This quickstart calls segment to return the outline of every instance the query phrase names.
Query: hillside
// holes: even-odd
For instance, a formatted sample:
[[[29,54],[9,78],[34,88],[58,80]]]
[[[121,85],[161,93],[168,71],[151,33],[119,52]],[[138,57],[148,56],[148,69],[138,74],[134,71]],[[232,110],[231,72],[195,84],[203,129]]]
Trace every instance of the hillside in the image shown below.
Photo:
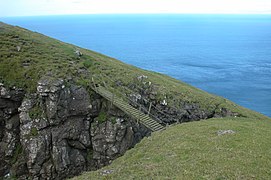
[[[198,89],[180,81],[159,73],[143,70],[98,53],[58,41],[49,37],[20,28],[11,26],[1,23],[0,26],[1,50],[0,48],[1,56],[1,72],[0,77],[4,83],[10,86],[15,86],[24,88],[31,92],[36,90],[35,86],[37,82],[43,75],[47,74],[56,78],[74,78],[77,83],[86,86],[90,81],[91,75],[97,75],[97,82],[101,79],[106,82],[108,86],[118,88],[118,83],[136,92],[140,91],[144,86],[136,81],[138,77],[143,75],[149,78],[146,80],[154,85],[157,90],[155,99],[159,101],[166,99],[169,105],[178,108],[184,104],[197,104],[201,110],[216,111],[220,111],[223,107],[242,116],[246,116],[261,117],[258,113],[254,113],[223,98],[212,95]],[[80,59],[75,53],[77,49],[84,55]],[[16,50],[18,45],[21,49],[20,51]]]
[[[226,118],[224,119],[213,119],[205,121],[186,123],[172,127],[160,133],[155,133],[150,137],[144,139],[132,149],[125,153],[125,155],[116,160],[110,165],[94,172],[89,172],[75,178],[79,180],[88,179],[149,179],[151,176],[151,179],[270,179],[271,175],[270,167],[271,165],[271,147],[270,143],[271,137],[271,123],[270,119],[264,120],[241,118]],[[233,130],[233,134],[218,135],[219,130]]]
[[[84,171],[95,170],[110,164],[154,131],[173,125],[168,130],[156,132],[152,136],[145,139],[127,154],[132,152],[135,156],[125,157],[127,163],[133,162],[137,159],[135,151],[141,152],[141,146],[147,154],[160,155],[154,147],[161,141],[153,141],[148,150],[144,149],[148,140],[158,138],[170,144],[160,149],[164,151],[171,149],[186,148],[179,145],[178,138],[185,138],[195,146],[203,141],[194,136],[211,138],[215,136],[215,132],[204,134],[202,125],[206,125],[206,130],[215,126],[219,127],[231,122],[233,130],[238,132],[232,137],[239,137],[239,126],[242,127],[244,122],[251,123],[245,132],[249,138],[252,126],[263,133],[267,133],[265,128],[269,128],[270,119],[258,113],[242,107],[224,98],[212,95],[180,81],[159,73],[143,70],[98,53],[56,40],[38,33],[21,28],[0,23],[0,161],[3,162],[0,167],[0,177],[12,177],[22,179],[28,178],[49,179],[63,179],[77,175]],[[258,134],[257,144],[266,142],[267,134]],[[160,167],[164,162],[164,157],[149,156],[151,160],[160,162]],[[139,169],[134,175],[139,176],[145,173]],[[176,124],[201,120],[207,121],[188,123],[174,126]],[[205,151],[212,151],[213,144],[209,145]],[[239,142],[247,137],[240,134]],[[209,172],[211,166],[207,166],[205,170]],[[97,88],[103,89],[104,94],[97,90]],[[251,146],[244,143],[244,149]],[[147,119],[151,119],[153,121],[143,122]],[[162,178],[169,175],[161,174]],[[183,155],[176,152],[178,157]],[[266,151],[259,151],[260,155]],[[266,122],[266,127],[261,126]],[[188,159],[192,154],[187,154]],[[195,178],[202,175],[196,174]],[[123,158],[116,161],[121,162]],[[264,159],[269,163],[268,158]],[[195,137],[195,141],[190,140]]]

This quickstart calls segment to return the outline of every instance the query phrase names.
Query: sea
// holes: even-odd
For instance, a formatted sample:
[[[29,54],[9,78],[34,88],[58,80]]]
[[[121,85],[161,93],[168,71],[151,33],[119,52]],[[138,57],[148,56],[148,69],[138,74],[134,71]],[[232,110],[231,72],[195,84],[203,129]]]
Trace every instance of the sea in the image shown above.
[[[224,97],[233,101],[238,104],[256,111],[271,117],[271,15],[218,15],[151,14],[137,15],[133,14],[113,15],[108,14],[106,15],[74,15],[52,16],[22,17],[10,17],[0,18],[0,21],[14,25],[20,26],[49,36],[57,39],[102,53],[138,67],[166,74],[213,94]]]

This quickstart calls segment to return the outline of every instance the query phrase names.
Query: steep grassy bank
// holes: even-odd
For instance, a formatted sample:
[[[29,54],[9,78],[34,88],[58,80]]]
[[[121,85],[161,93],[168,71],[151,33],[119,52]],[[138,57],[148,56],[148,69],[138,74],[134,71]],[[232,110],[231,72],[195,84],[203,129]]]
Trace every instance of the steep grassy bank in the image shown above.
[[[153,134],[152,136],[141,141],[135,148],[128,151],[125,155],[114,161],[111,165],[97,171],[87,173],[73,179],[150,179],[148,178],[157,179],[271,179],[271,173],[270,169],[271,163],[271,132],[271,119],[262,120],[243,118],[225,118],[223,119],[212,119],[205,121],[186,123],[169,128],[165,131]],[[230,134],[218,135],[218,130],[232,130],[236,133]]]

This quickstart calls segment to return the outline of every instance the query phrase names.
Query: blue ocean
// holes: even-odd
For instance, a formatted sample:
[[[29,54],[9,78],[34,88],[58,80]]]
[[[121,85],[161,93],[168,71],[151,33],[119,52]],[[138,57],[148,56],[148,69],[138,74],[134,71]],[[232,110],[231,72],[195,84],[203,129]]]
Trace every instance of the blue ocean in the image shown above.
[[[188,83],[208,92],[227,98],[241,105],[254,110],[271,117],[271,15],[74,15],[70,16],[52,16],[0,18],[0,21],[24,27],[64,41],[70,43],[90,49],[94,50],[138,67],[163,73]]]

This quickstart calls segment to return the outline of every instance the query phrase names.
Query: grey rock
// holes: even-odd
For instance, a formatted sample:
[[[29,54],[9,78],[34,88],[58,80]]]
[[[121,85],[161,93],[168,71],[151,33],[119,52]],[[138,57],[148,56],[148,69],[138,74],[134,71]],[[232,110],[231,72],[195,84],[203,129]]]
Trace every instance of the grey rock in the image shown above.
[[[0,97],[3,98],[10,98],[11,97],[9,92],[5,87],[1,86],[0,87]]]
[[[79,50],[76,50],[75,53],[78,57],[79,55],[79,57],[83,55]]]
[[[64,82],[63,79],[56,79],[49,77],[45,77],[43,78],[38,82],[37,91],[38,92],[40,96],[45,96],[43,97],[49,96],[49,93],[55,93],[61,89]]]
[[[16,46],[17,51],[20,52],[21,48],[20,46]]]
[[[14,158],[14,156],[17,152],[17,157],[19,152],[18,150],[17,150],[19,146],[19,121],[18,108],[20,105],[20,100],[22,100],[24,95],[22,90],[15,88],[7,88],[2,84],[0,84],[0,163],[0,177],[4,177],[7,174],[12,175],[10,174],[11,170],[11,162]]]
[[[132,101],[137,102],[140,100],[141,100],[142,96],[139,94],[131,94],[130,97],[132,100]]]
[[[142,75],[141,75],[136,78],[140,81],[141,81],[148,78],[148,76]]]
[[[91,125],[92,147],[94,152],[93,154],[93,158],[96,162],[97,160],[98,167],[109,164],[111,161],[123,154],[127,150],[134,146],[134,140],[135,132],[133,131],[132,124],[131,125],[129,121],[124,121],[117,123],[113,124],[110,120],[100,124],[99,123],[93,124]]]
[[[217,131],[217,133],[218,136],[229,134],[235,134],[236,132],[232,130],[221,130]]]
[[[99,173],[104,176],[105,176],[114,172],[114,170],[104,170]]]
[[[74,176],[89,169],[94,170],[110,163],[119,156],[123,155],[125,151],[131,148],[144,137],[149,135],[150,131],[143,126],[137,124],[110,103],[97,94],[93,93],[91,97],[85,88],[70,83],[67,87],[62,79],[57,79],[50,77],[44,77],[38,82],[36,93],[25,95],[21,89],[8,89],[1,85],[0,108],[0,161],[3,162],[0,166],[0,177],[8,174],[15,176],[19,179],[63,179]],[[101,111],[106,111],[108,115],[107,119],[103,123],[95,122]],[[15,153],[19,153],[16,158],[12,160]]]

